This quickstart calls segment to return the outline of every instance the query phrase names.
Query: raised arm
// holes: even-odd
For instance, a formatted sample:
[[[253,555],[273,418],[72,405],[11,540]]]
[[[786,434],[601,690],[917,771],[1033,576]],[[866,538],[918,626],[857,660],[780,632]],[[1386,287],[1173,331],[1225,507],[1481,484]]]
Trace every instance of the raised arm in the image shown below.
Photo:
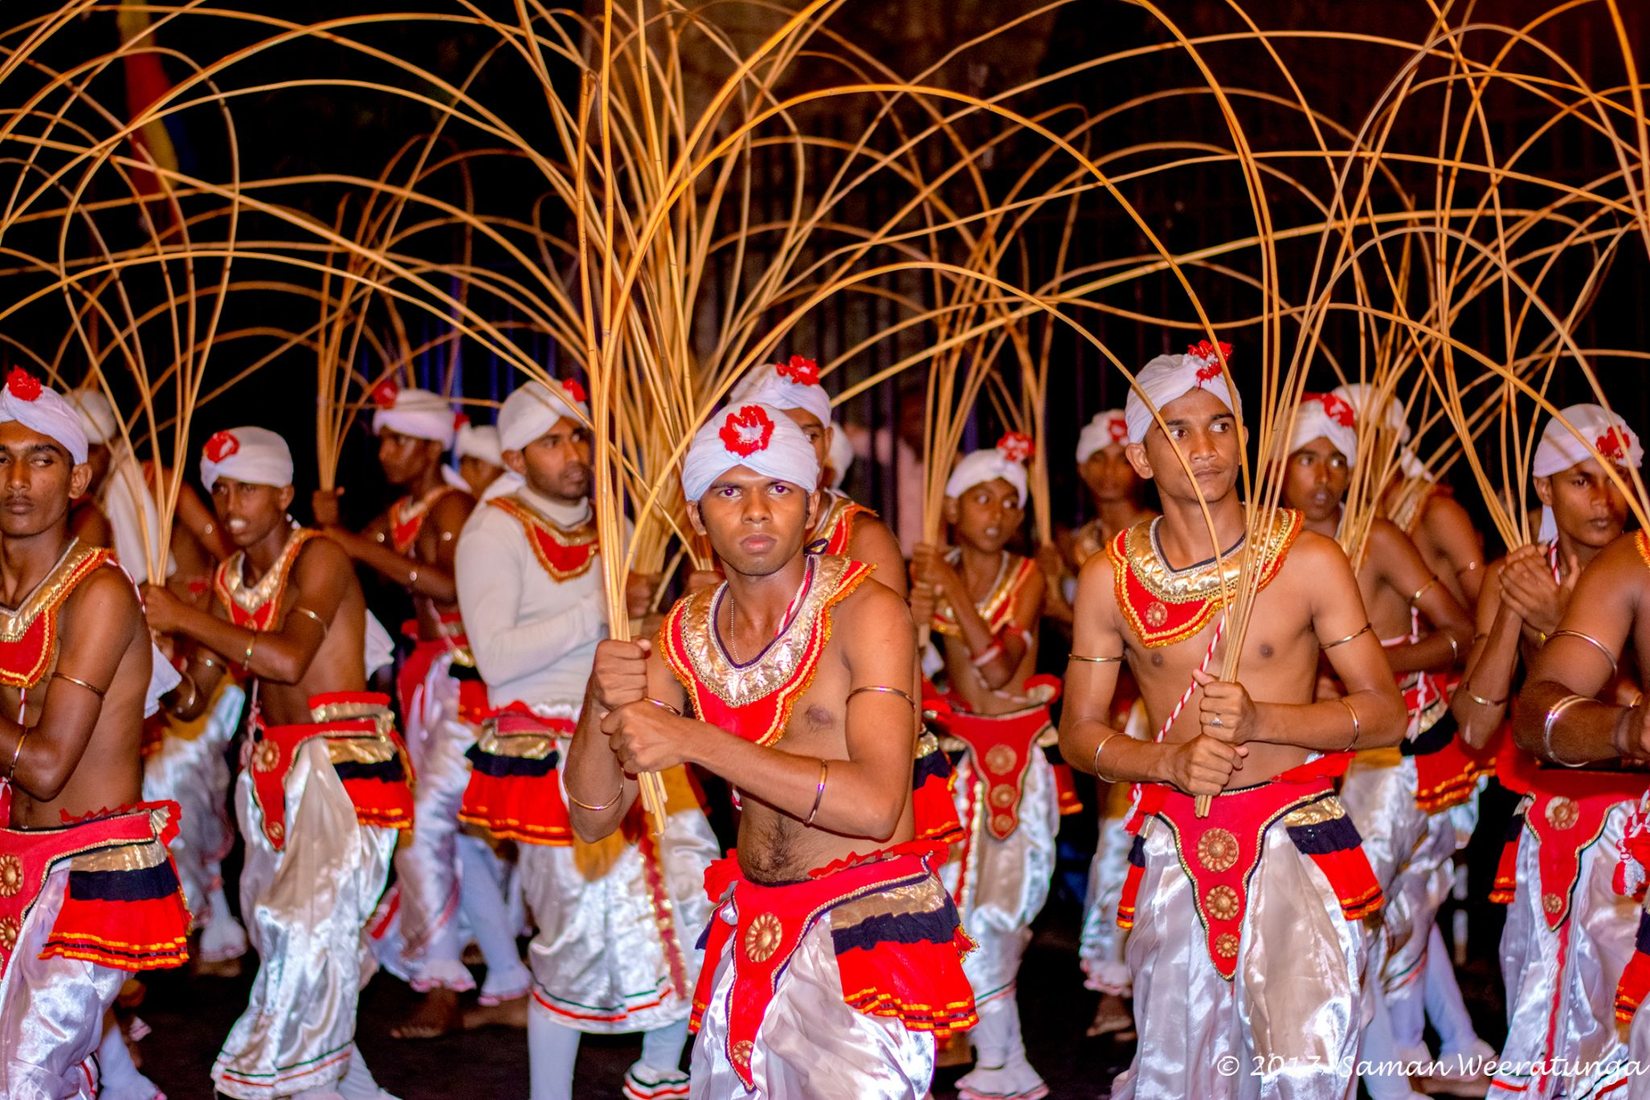
[[[23,792],[38,802],[55,800],[77,768],[101,717],[104,699],[143,619],[141,609],[128,581],[115,569],[101,569],[86,580],[69,600],[60,617],[59,662],[47,682],[32,690],[45,693],[39,721],[28,731],[12,720],[0,717],[0,759],[15,761],[9,777]],[[147,680],[148,646],[144,646],[142,673]]]
[[[1476,632],[1463,677],[1452,698],[1451,708],[1464,741],[1476,748],[1482,748],[1506,717],[1518,662],[1522,619],[1511,604],[1502,598],[1501,586],[1502,562],[1487,568],[1477,606]]]
[[[1443,578],[1453,590],[1457,585],[1467,606],[1475,606],[1480,594],[1484,575],[1482,567],[1484,557],[1482,540],[1469,515],[1461,504],[1448,496],[1434,494],[1427,503],[1424,515],[1424,523],[1433,547],[1447,560],[1454,574],[1454,578]]]
[[[1379,563],[1382,581],[1408,599],[1412,605],[1433,627],[1432,631],[1418,640],[1386,648],[1386,658],[1393,671],[1400,674],[1419,671],[1445,670],[1454,666],[1471,645],[1473,630],[1471,618],[1447,587],[1434,576],[1412,541],[1390,522],[1381,520],[1372,529],[1369,559]]]

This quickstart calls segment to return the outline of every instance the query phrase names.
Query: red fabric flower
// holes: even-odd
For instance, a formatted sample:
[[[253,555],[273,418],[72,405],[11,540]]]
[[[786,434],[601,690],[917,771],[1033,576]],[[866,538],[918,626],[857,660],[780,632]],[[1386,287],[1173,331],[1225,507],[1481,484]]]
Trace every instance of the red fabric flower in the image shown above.
[[[765,449],[769,446],[775,427],[774,422],[759,405],[747,405],[727,416],[719,433],[724,446],[732,453],[745,457]]]
[[[6,384],[8,390],[13,396],[25,401],[35,401],[40,395],[43,389],[39,379],[21,367],[13,367],[7,375]]]
[[[228,431],[219,431],[212,435],[206,442],[204,450],[207,459],[215,463],[220,463],[237,453],[239,449],[239,441],[233,433]]]
[[[1629,443],[1625,433],[1620,427],[1613,427],[1595,440],[1595,448],[1599,454],[1616,462],[1623,462],[1627,459],[1629,451]]]
[[[1209,381],[1220,376],[1222,359],[1229,363],[1233,346],[1223,341],[1213,345],[1205,339],[1187,348],[1187,356],[1200,360],[1202,364],[1196,372],[1196,376],[1199,382]]]
[[[585,388],[575,379],[568,379],[560,382],[563,392],[575,403],[588,403],[588,397]]]
[[[386,379],[378,384],[372,391],[372,400],[379,409],[393,409],[399,397],[400,387],[393,379]]]
[[[1319,402],[1330,420],[1338,425],[1349,428],[1355,426],[1355,412],[1350,404],[1333,393],[1306,395],[1307,399]]]
[[[801,385],[818,385],[820,380],[820,370],[816,361],[799,355],[793,355],[786,363],[777,365],[775,369],[778,375]]]
[[[470,424],[470,420],[466,413],[459,411],[454,413],[454,428],[455,432],[462,429]]]
[[[1126,420],[1121,417],[1113,416],[1107,423],[1107,430],[1110,440],[1113,444],[1126,442],[1128,429]]]
[[[1010,431],[999,440],[996,449],[1004,457],[1018,463],[1026,463],[1033,453],[1034,443],[1031,437],[1023,433]]]

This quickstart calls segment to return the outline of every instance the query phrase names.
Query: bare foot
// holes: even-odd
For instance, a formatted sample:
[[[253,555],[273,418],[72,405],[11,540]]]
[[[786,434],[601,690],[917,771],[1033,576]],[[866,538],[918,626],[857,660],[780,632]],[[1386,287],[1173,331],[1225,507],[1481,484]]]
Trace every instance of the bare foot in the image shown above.
[[[1124,999],[1114,994],[1102,994],[1094,1017],[1086,1033],[1090,1037],[1115,1034],[1120,1041],[1127,1041],[1133,1038],[1133,1019]]]
[[[526,1029],[528,1017],[528,994],[493,1005],[476,1005],[464,1011],[462,1018],[462,1029],[469,1030],[496,1026]]]
[[[426,994],[417,1008],[399,1025],[391,1029],[392,1037],[405,1040],[433,1039],[462,1030],[463,1018],[459,1005],[459,995],[455,990],[435,989]]]

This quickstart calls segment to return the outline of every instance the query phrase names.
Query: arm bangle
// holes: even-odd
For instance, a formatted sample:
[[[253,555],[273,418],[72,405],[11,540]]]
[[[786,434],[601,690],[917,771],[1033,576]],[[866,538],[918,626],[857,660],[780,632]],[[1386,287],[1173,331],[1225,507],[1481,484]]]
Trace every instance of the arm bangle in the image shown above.
[[[600,812],[608,809],[618,802],[623,795],[625,787],[622,775],[619,790],[614,796],[604,803],[597,805],[585,803],[572,794],[570,789],[564,787],[569,801],[578,807],[591,812]]]
[[[194,656],[194,660],[205,668],[211,669],[220,667],[218,662],[209,654],[203,651],[197,651]]]
[[[251,669],[251,662],[257,635],[257,630],[249,630],[249,637],[241,662],[241,667],[249,672]]]
[[[1546,757],[1553,762],[1566,767],[1582,767],[1586,762],[1571,763],[1560,759],[1555,755],[1551,740],[1556,720],[1570,707],[1581,702],[1590,701],[1589,697],[1578,694],[1572,694],[1560,700],[1547,710],[1543,725],[1543,747]]]
[[[322,619],[320,615],[312,610],[301,606],[294,606],[292,610],[292,614],[305,616],[315,622],[322,630],[324,639],[329,633],[329,627],[326,621]]]
[[[997,641],[993,641],[988,647],[977,654],[971,655],[971,662],[975,668],[983,668],[1002,655],[1003,651],[1002,645]]]
[[[1370,623],[1366,621],[1362,628],[1344,637],[1328,643],[1320,643],[1320,651],[1326,651],[1351,642],[1364,634],[1373,631]]]
[[[412,588],[416,583],[419,575],[417,567],[414,567],[409,570],[407,578],[405,583],[407,588]]]
[[[1437,577],[1433,576],[1414,593],[1410,596],[1409,601],[1412,604],[1417,603],[1424,594],[1438,583]]]
[[[1119,735],[1119,731],[1111,730],[1097,743],[1091,761],[1091,770],[1096,777],[1107,782],[1116,783],[1115,779],[1109,776],[1103,775],[1100,770],[1099,764],[1100,754],[1109,741]]]
[[[644,697],[644,701],[664,710],[677,717],[682,717],[682,711],[673,705],[663,701],[649,697]]]
[[[1470,700],[1482,706],[1492,708],[1503,706],[1508,702],[1506,698],[1496,700],[1485,698],[1463,687],[1462,689]]]
[[[1120,663],[1123,659],[1123,655],[1109,656],[1093,656],[1074,654],[1068,655],[1068,661],[1073,661],[1099,664]]]
[[[1446,633],[1446,637],[1449,642],[1451,648],[1452,656],[1451,665],[1457,664],[1459,659],[1458,642],[1453,634]]]
[[[1352,719],[1352,734],[1344,748],[1340,751],[1351,751],[1355,745],[1360,735],[1360,725],[1359,718],[1354,708],[1346,697],[1342,696],[1337,699],[1346,709]]]
[[[866,685],[851,690],[846,697],[845,701],[850,700],[856,696],[868,692],[883,693],[897,696],[903,699],[915,709],[918,704],[907,691],[894,687],[877,685]]]
[[[803,823],[805,827],[811,827],[820,808],[828,777],[828,762],[821,760],[819,775],[816,788],[816,793],[811,810]]]
[[[8,784],[14,780],[24,743],[30,731],[30,727],[20,725],[18,738],[14,750],[7,776]]]
[[[1612,677],[1617,672],[1617,660],[1601,642],[1587,634],[1573,629],[1562,629],[1554,632],[1544,640],[1548,641],[1565,636],[1576,638],[1593,646],[1609,663]]]
[[[99,689],[87,681],[69,675],[60,671],[55,671],[51,674],[51,678],[63,680],[91,692],[100,698],[105,697],[106,689]]]

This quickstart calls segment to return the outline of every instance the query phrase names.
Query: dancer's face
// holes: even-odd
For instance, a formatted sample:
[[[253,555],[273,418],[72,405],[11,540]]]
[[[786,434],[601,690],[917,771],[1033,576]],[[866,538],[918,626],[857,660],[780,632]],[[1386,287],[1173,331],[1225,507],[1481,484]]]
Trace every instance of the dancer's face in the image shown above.
[[[465,455],[458,460],[458,472],[474,496],[478,497],[495,481],[504,473],[504,469],[474,455]]]
[[[1106,504],[1133,499],[1139,490],[1140,478],[1127,460],[1124,444],[1110,444],[1089,455],[1078,467],[1079,475],[1097,503]]]
[[[966,489],[959,497],[945,499],[945,519],[952,525],[957,543],[991,554],[1001,550],[1018,531],[1024,519],[1024,509],[1020,502],[1018,489],[1005,479],[995,478]]]
[[[1301,511],[1308,522],[1317,523],[1330,519],[1337,513],[1350,482],[1351,472],[1346,456],[1332,445],[1327,438],[1319,437],[1304,445],[1288,457],[1283,494],[1287,506]]]
[[[1242,434],[1235,414],[1217,397],[1199,387],[1168,403],[1159,410],[1168,430],[1153,422],[1142,443],[1129,445],[1127,452],[1131,464],[1141,477],[1156,481],[1163,498],[1194,502],[1200,498],[1211,503],[1222,500],[1233,491],[1239,474]],[[1176,455],[1177,446],[1192,471],[1189,477]]]
[[[559,503],[575,504],[589,497],[592,485],[592,450],[589,430],[577,421],[563,417],[545,433],[518,451],[504,451],[505,464],[514,472],[523,477],[532,490]]]
[[[411,437],[387,428],[380,431],[378,457],[387,481],[397,487],[412,484],[424,476],[432,467],[440,462],[443,449],[440,442]]]
[[[829,453],[834,430],[829,424],[821,424],[817,417],[807,411],[799,409],[783,410],[788,417],[801,428],[815,452],[821,471],[825,470],[829,464]]]
[[[801,553],[817,506],[818,493],[738,465],[716,479],[699,501],[688,503],[690,520],[698,533],[708,537],[715,552],[727,569],[749,577],[767,576],[779,571]]]
[[[211,489],[213,506],[220,525],[237,547],[244,548],[255,544],[268,536],[277,526],[284,525],[294,492],[291,486],[278,487],[239,481],[232,478],[220,476]]]
[[[1534,479],[1537,493],[1543,504],[1552,508],[1558,529],[1573,540],[1589,548],[1601,548],[1622,534],[1626,520],[1627,508],[1625,497],[1610,480],[1598,459],[1591,458],[1551,477]]]
[[[0,520],[0,534],[14,538],[23,538],[41,534],[66,518],[71,499],[84,495],[90,482],[91,468],[86,464],[75,465],[65,448],[55,439],[24,427],[21,422],[13,420],[0,424]]]

